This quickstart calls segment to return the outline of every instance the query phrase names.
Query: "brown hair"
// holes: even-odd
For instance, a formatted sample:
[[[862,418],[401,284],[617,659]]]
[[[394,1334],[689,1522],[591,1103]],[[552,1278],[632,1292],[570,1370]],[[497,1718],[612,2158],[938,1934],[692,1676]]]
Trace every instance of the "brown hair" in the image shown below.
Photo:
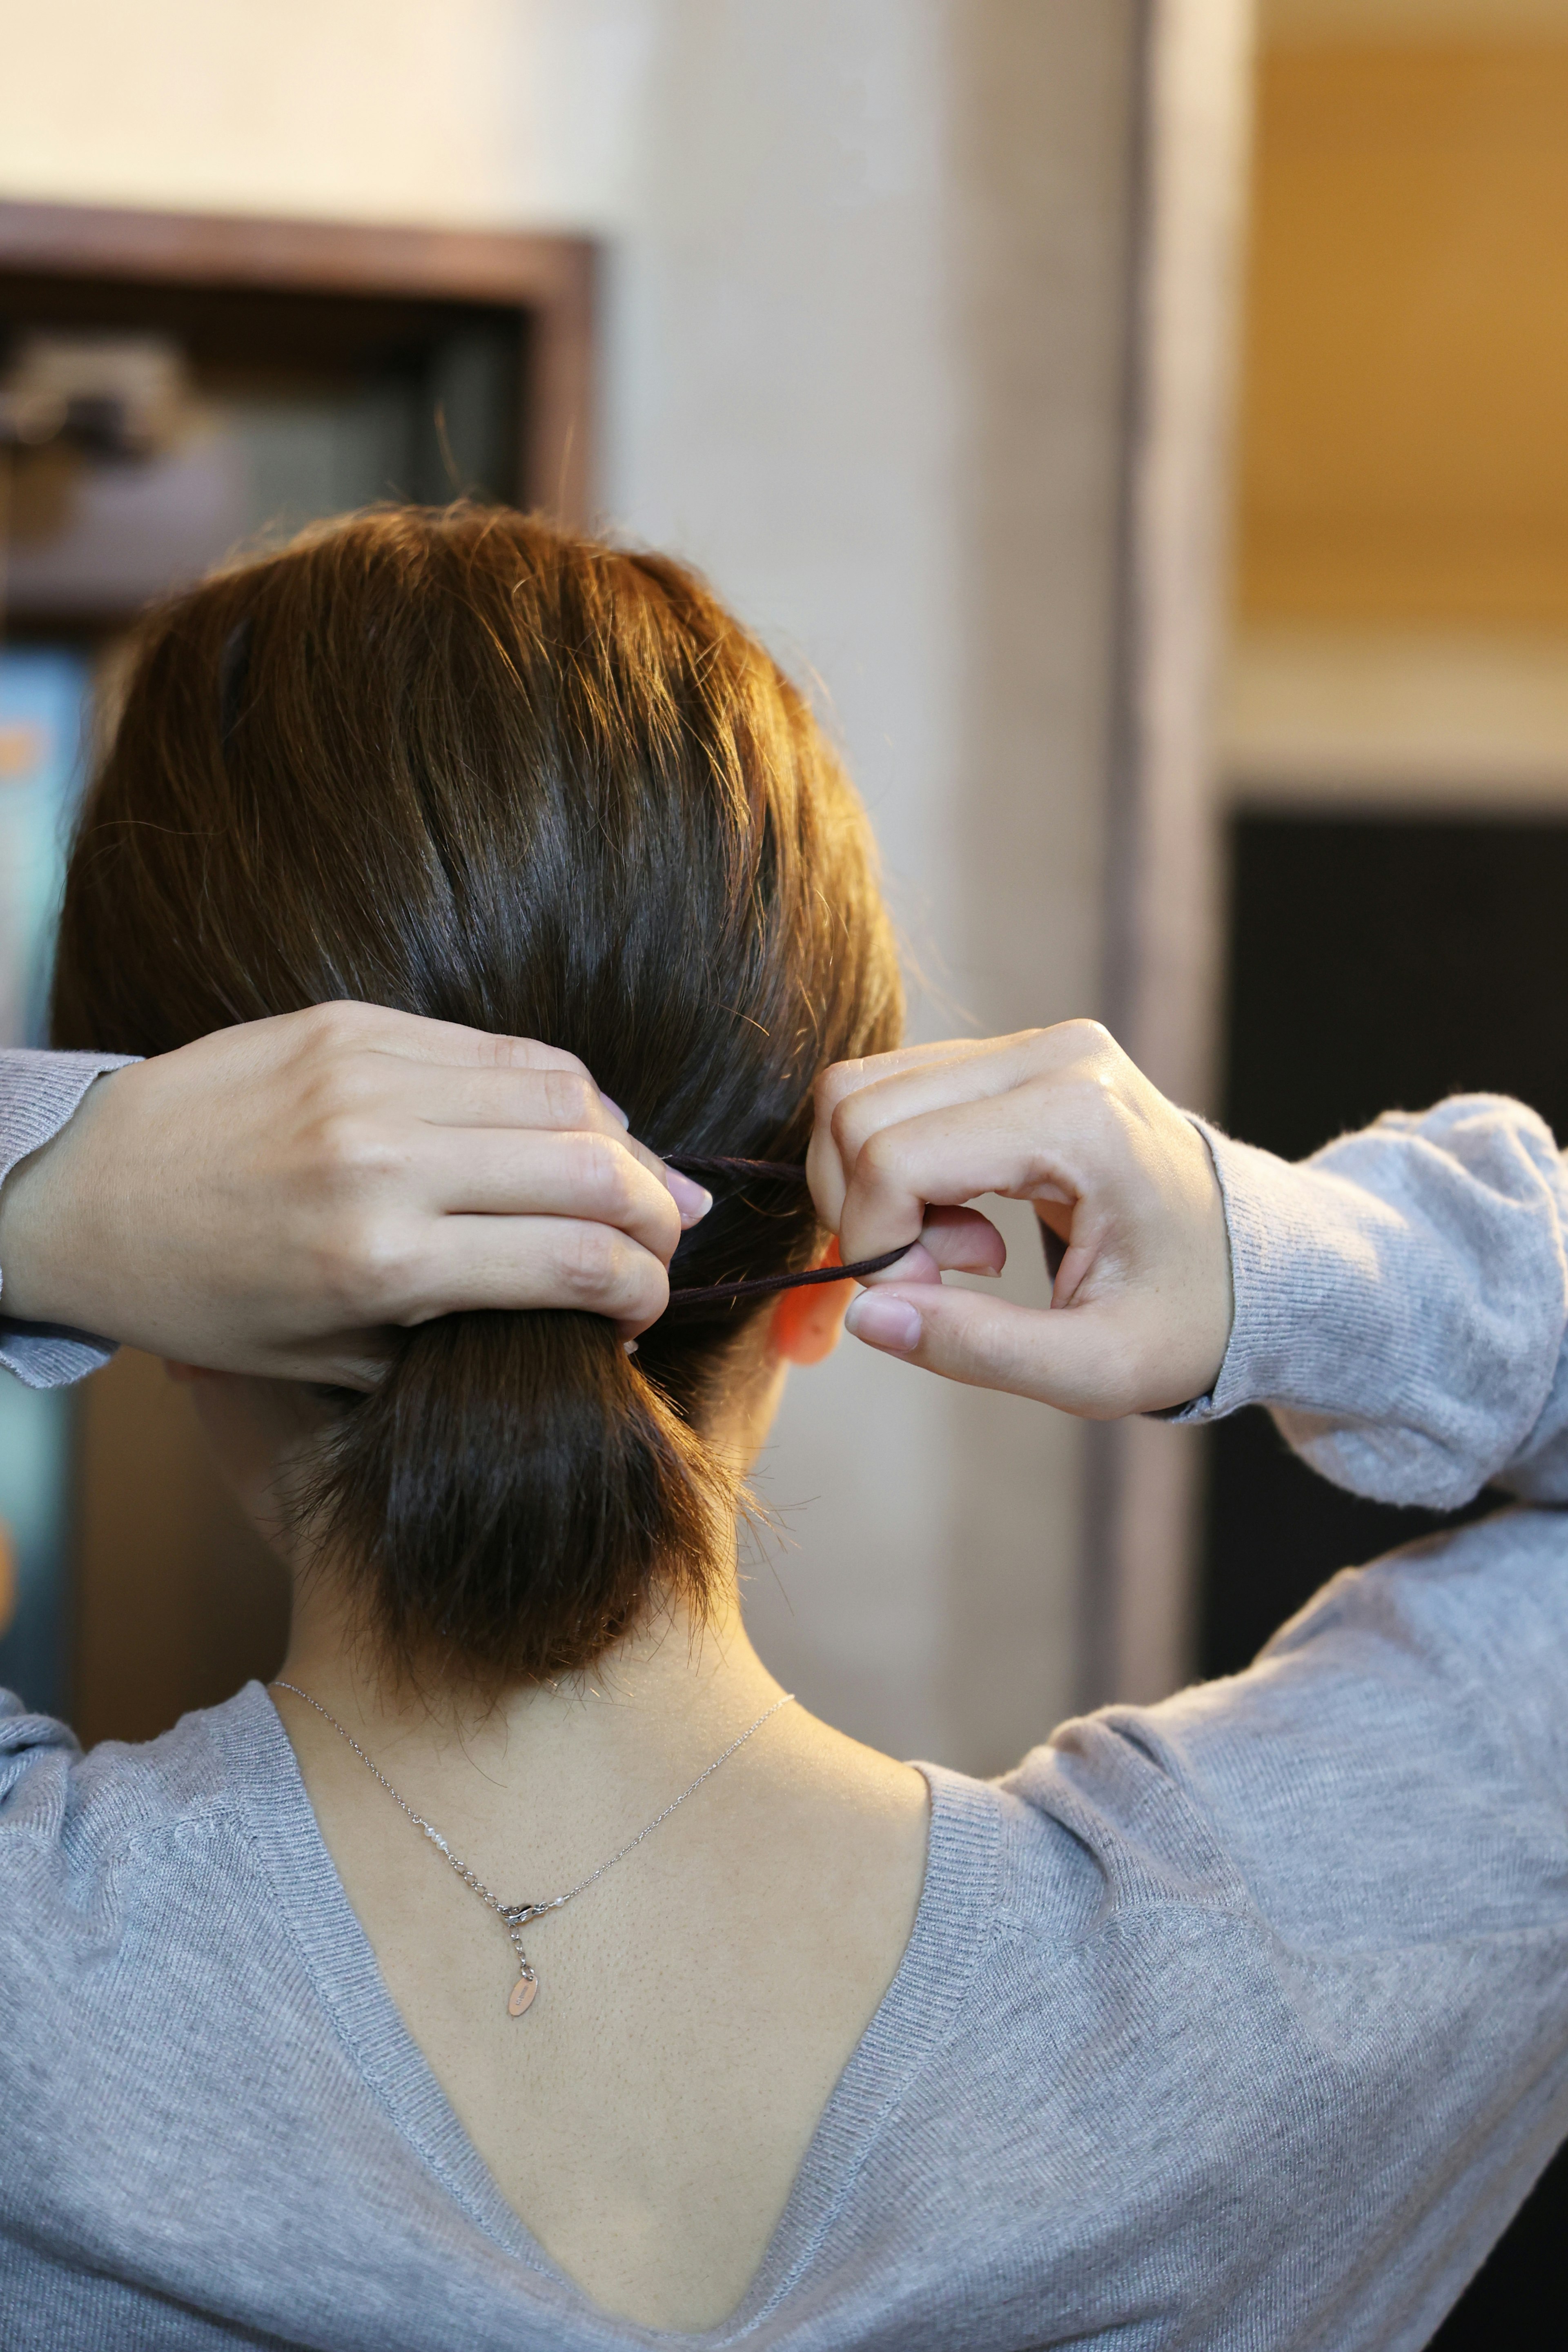
[[[655,1150],[799,1160],[809,1135],[811,1083],[824,1066],[897,1042],[901,993],[860,807],[799,693],[688,569],[500,509],[379,509],[329,524],[160,608],[141,627],[117,730],[86,800],[69,865],[52,1006],[57,1044],[153,1055],[228,1024],[347,997],[551,1044],[575,1053]],[[666,1317],[627,1358],[608,1321],[578,1312],[461,1313],[408,1331],[374,1393],[344,1402],[324,1459],[321,1530],[359,1573],[372,1623],[396,1658],[434,1654],[481,1678],[540,1677],[585,1666],[633,1622],[655,1588],[680,1589],[700,1610],[711,1584],[715,1505],[737,1490],[700,1434],[752,1303]],[[803,1266],[820,1239],[808,1197],[774,1186],[726,1196],[682,1242],[674,1279],[692,1286]]]

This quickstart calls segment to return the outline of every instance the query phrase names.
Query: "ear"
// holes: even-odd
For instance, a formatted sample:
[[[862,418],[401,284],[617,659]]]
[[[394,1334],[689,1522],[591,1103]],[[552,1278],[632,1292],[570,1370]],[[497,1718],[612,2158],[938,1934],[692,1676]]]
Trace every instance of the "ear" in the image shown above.
[[[786,1361],[804,1366],[819,1362],[831,1353],[837,1343],[854,1285],[847,1282],[807,1286],[781,1293],[774,1307],[772,1335],[774,1349]],[[831,1239],[817,1264],[833,1266],[842,1263],[837,1239]]]

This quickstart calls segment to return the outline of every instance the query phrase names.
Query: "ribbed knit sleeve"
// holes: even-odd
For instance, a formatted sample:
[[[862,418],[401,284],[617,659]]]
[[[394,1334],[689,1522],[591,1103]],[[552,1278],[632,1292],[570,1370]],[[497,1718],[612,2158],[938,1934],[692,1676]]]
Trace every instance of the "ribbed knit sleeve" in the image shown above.
[[[135,1058],[122,1055],[43,1052],[0,1049],[0,1184],[19,1161],[42,1147],[67,1123],[96,1077]],[[4,1317],[4,1269],[0,1267],[0,1363],[28,1386],[40,1389],[74,1382],[105,1364],[114,1350],[112,1343],[61,1328],[23,1322]]]
[[[1292,1447],[1333,1483],[1384,1501],[1453,1508],[1492,1482],[1538,1501],[1568,1500],[1568,1182],[1552,1135],[1534,1112],[1502,1097],[1456,1096],[1420,1116],[1394,1112],[1294,1166],[1203,1126],[1224,1192],[1237,1303],[1231,1341],[1214,1392],[1169,1418],[1202,1422],[1254,1402],[1268,1405]]]

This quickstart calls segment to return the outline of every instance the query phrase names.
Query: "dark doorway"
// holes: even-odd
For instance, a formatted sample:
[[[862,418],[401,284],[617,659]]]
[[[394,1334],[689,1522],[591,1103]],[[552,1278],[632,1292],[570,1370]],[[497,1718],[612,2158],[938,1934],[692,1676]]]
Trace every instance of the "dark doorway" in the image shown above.
[[[1454,1091],[1489,1090],[1517,1096],[1541,1112],[1562,1141],[1568,1130],[1568,824],[1252,814],[1237,819],[1232,836],[1225,1125],[1237,1136],[1294,1160],[1387,1108],[1420,1108]],[[1330,1574],[1445,1523],[1441,1515],[1366,1504],[1326,1486],[1289,1454],[1264,1413],[1249,1411],[1212,1432],[1199,1664],[1209,1675],[1237,1669]],[[1561,2153],[1434,2342],[1447,2352],[1535,2340],[1535,2319],[1560,2297],[1563,2239],[1568,2235],[1568,2151]],[[1495,1507],[1484,1495],[1462,1517]]]

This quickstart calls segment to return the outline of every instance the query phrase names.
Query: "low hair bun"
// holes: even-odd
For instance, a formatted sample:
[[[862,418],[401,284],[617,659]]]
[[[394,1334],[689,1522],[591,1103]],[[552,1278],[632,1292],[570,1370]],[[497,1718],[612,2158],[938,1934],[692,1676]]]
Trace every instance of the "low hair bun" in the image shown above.
[[[616,1641],[642,1612],[656,1584],[676,1581],[700,1610],[722,1493],[700,1441],[634,1364],[605,1318],[572,1312],[493,1313],[443,1317],[407,1335],[378,1388],[349,1406],[332,1433],[311,1498],[318,1534],[332,1553],[365,1563],[364,1596],[373,1625],[400,1654],[483,1662],[505,1681],[547,1678],[576,1671]]]

